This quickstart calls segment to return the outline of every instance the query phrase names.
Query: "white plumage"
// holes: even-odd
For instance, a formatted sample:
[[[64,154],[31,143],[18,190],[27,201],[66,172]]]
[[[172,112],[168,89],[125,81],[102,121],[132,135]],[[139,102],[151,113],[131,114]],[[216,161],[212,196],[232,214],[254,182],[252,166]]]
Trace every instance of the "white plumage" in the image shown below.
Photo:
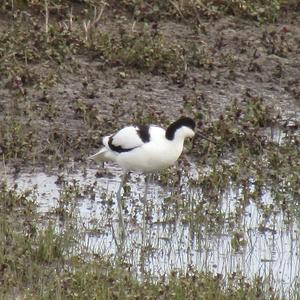
[[[126,171],[136,171],[151,172],[163,169],[175,163],[182,152],[185,138],[194,136],[195,122],[189,118],[183,117],[170,125],[166,130],[155,125],[145,126],[129,126],[122,129],[113,135],[105,136],[103,139],[103,143],[104,147],[98,152],[90,157],[92,159],[96,161],[114,161]]]

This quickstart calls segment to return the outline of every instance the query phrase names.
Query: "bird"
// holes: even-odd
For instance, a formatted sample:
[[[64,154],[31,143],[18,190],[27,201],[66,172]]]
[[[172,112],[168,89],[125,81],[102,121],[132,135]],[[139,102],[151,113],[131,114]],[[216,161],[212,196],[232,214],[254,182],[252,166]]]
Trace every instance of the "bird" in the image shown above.
[[[106,136],[102,139],[103,147],[95,154],[88,158],[97,162],[108,161],[112,161],[118,164],[125,172],[134,171],[141,171],[147,173],[162,170],[174,164],[178,159],[182,152],[185,138],[192,138],[195,134],[195,121],[188,117],[182,117],[170,124],[166,130],[156,125],[134,125],[125,127],[113,134]]]
[[[129,171],[141,171],[147,174],[162,170],[174,164],[178,159],[182,153],[185,139],[194,137],[196,124],[194,120],[188,117],[181,117],[169,125],[166,130],[156,125],[135,125],[127,126],[112,134],[102,138],[103,147],[96,153],[88,158],[97,162],[110,161],[115,162],[124,170],[124,174],[121,180],[120,186],[117,193],[117,201],[120,211],[122,210],[121,201],[121,191],[127,179]],[[148,183],[148,176],[146,176],[146,182],[144,198],[143,202],[146,202]],[[124,225],[123,219],[121,222]]]

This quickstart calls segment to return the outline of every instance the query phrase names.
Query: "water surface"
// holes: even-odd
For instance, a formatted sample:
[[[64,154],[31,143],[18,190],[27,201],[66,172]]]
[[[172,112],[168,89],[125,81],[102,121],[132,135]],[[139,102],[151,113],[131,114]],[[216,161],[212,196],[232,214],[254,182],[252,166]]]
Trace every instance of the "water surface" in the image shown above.
[[[63,207],[73,213],[84,234],[82,242],[91,252],[108,255],[113,258],[122,256],[138,276],[150,276],[155,277],[169,272],[174,269],[184,270],[191,267],[204,271],[223,274],[241,273],[250,279],[259,276],[267,283],[274,285],[281,293],[286,295],[299,287],[299,230],[298,223],[286,222],[286,216],[280,211],[273,210],[267,214],[265,208],[272,207],[273,201],[270,191],[266,191],[260,199],[246,203],[241,210],[242,189],[232,186],[222,193],[216,206],[212,209],[201,189],[188,187],[187,180],[183,178],[180,189],[176,186],[161,186],[154,179],[149,186],[146,206],[143,202],[145,184],[143,174],[132,174],[128,183],[130,190],[125,193],[122,214],[125,225],[125,236],[122,236],[123,229],[120,224],[120,213],[115,197],[120,181],[121,171],[111,165],[112,175],[96,178],[96,169],[86,169],[80,172],[63,172],[58,175],[41,172],[30,173],[22,172],[16,178],[6,175],[10,184],[17,183],[20,190],[35,188],[35,195],[41,213],[55,212],[58,207]],[[203,211],[199,215],[199,206]],[[192,176],[197,176],[195,169]],[[71,197],[65,197],[69,192]]]

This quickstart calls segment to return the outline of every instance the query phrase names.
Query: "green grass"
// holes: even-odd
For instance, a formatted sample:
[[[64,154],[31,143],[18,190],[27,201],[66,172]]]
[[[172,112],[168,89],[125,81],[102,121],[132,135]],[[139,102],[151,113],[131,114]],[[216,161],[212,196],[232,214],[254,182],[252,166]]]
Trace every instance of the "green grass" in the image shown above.
[[[200,16],[212,17],[214,18],[226,14],[249,18],[260,21],[275,21],[281,11],[290,8],[294,9],[299,7],[296,0],[257,0],[253,1],[249,0],[240,0],[212,1],[206,0],[202,1],[198,0],[170,0],[166,1],[150,0],[123,0],[121,1],[110,1],[109,5],[120,11],[126,11],[132,14],[135,18],[143,20],[156,21],[162,18],[176,18],[180,20],[194,20],[198,21]],[[30,7],[44,8],[46,2],[39,0],[37,1],[29,0],[17,1],[5,1],[2,5],[2,9],[10,10],[19,8]],[[75,5],[75,1],[49,0],[48,5],[50,8],[58,10],[70,5]],[[84,2],[87,7],[91,7],[99,5],[98,1],[88,0]]]

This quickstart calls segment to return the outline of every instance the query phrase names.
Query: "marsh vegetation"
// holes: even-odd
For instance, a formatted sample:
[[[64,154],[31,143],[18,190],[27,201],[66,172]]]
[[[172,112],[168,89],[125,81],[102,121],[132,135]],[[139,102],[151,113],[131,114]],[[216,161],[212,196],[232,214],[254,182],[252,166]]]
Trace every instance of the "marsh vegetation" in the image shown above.
[[[217,1],[101,1],[20,0],[0,2],[0,168],[0,298],[10,299],[299,299],[299,226],[300,156],[299,152],[300,42],[300,6],[297,0]],[[187,115],[197,120],[197,130],[215,142],[204,140],[199,134],[189,143],[178,165],[154,176],[145,208],[142,203],[143,174],[131,174],[131,179],[124,189],[123,210],[119,212],[114,198],[120,171],[111,164],[97,167],[87,163],[86,157],[100,147],[100,137],[130,123],[156,123],[165,125],[180,115]],[[119,213],[124,216],[126,236],[119,235]]]

